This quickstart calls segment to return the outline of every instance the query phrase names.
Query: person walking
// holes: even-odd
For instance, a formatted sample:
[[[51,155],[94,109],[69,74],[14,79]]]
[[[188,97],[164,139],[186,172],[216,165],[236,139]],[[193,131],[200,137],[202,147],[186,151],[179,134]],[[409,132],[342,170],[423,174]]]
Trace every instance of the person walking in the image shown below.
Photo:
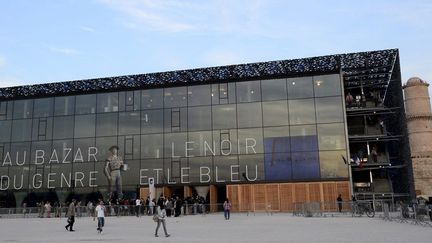
[[[96,212],[97,216],[98,224],[97,230],[99,234],[102,233],[102,229],[104,226],[105,219],[104,221],[105,214],[105,211],[106,209],[104,205],[102,200],[100,200],[96,207]],[[95,220],[95,216],[96,216],[95,214],[93,220]]]
[[[166,224],[166,214],[165,205],[162,203],[160,203],[156,208],[157,215],[154,215],[157,217],[155,217],[157,225],[155,231],[155,237],[158,237],[158,231],[160,227],[161,222],[162,223],[163,229],[166,237],[170,237],[170,234],[167,233]]]
[[[224,215],[226,220],[229,220],[230,218],[230,211],[232,206],[231,203],[230,203],[228,198],[227,197],[223,205],[224,211]]]
[[[52,207],[49,201],[46,202],[44,208],[45,206],[45,210],[46,212],[47,218],[51,218],[51,213]]]
[[[341,214],[342,208],[342,198],[340,193],[339,196],[337,198],[338,209]]]
[[[139,217],[140,215],[141,201],[138,197],[135,201],[135,209],[136,217]]]
[[[71,232],[76,231],[72,229],[75,221],[75,206],[76,200],[74,199],[72,199],[72,201],[69,206],[67,214],[68,216],[68,221],[67,219],[68,225],[65,226],[65,229],[70,231]]]

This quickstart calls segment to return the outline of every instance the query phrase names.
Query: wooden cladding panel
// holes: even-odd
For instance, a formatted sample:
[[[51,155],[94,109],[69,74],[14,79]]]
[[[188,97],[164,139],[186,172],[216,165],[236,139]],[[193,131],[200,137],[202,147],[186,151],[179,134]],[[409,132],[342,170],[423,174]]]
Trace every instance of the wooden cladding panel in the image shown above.
[[[147,187],[142,187],[144,188],[140,188],[140,198],[144,199],[145,200],[149,195],[149,188]]]
[[[344,182],[324,182],[302,183],[279,183],[257,184],[227,185],[227,195],[233,205],[233,211],[267,211],[271,210],[276,211],[292,211],[293,209],[294,203],[309,202],[323,202],[323,210],[336,210],[336,199],[338,194],[342,194],[343,201],[348,201],[350,197],[349,186],[349,181]]]
[[[293,209],[293,184],[289,184],[285,183],[287,184],[280,184],[279,188],[280,202],[280,210],[283,211],[292,211]]]
[[[217,190],[216,186],[212,185],[210,185],[210,211],[213,212],[217,212],[218,207],[217,204]]]

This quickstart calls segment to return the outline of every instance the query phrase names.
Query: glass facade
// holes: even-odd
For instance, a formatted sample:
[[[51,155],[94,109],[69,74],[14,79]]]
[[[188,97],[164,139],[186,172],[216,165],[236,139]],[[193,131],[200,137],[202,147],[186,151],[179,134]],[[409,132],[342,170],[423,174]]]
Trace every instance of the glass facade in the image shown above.
[[[110,176],[106,173],[107,163],[112,160],[112,147],[118,146],[119,159],[128,165],[121,168],[122,190],[135,191],[137,187],[147,184],[148,178],[154,177],[156,184],[199,184],[337,179],[348,177],[346,166],[341,161],[341,156],[347,157],[347,151],[343,100],[340,74],[307,77],[236,82],[142,90],[114,92],[0,102],[0,128],[1,190],[43,190],[56,188],[60,190],[71,188],[79,192],[110,190]]]

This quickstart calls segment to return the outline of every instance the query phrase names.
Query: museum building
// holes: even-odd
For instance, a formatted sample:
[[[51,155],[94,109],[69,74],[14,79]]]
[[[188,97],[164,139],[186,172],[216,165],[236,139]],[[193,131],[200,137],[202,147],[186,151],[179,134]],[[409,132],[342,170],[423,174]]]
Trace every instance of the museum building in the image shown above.
[[[234,210],[247,211],[273,210],[278,211],[291,211],[296,202],[333,202],[340,193],[345,201],[353,195],[366,199],[408,197],[413,195],[412,171],[403,100],[398,49],[385,50],[205,68],[13,87],[0,88],[0,207],[16,207],[25,202],[30,206],[41,200],[68,202],[73,196],[83,201],[115,195],[125,198],[146,197],[149,193],[148,181],[152,177],[158,194],[185,196],[201,195],[213,206],[228,197],[233,201]]]

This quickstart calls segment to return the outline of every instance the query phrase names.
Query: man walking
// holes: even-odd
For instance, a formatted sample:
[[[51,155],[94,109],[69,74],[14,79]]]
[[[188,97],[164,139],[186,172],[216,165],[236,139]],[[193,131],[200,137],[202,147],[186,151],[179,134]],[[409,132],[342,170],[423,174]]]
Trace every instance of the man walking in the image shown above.
[[[72,229],[75,221],[75,206],[76,200],[74,199],[72,199],[72,201],[69,206],[67,216],[68,214],[68,221],[67,219],[68,225],[65,226],[65,229],[70,231],[71,232],[76,231]]]
[[[96,210],[97,217],[98,221],[98,225],[97,230],[99,234],[102,232],[102,228],[104,227],[104,221],[105,211],[106,209],[104,205],[102,200],[100,200],[95,210]],[[95,220],[95,218],[92,219]]]

